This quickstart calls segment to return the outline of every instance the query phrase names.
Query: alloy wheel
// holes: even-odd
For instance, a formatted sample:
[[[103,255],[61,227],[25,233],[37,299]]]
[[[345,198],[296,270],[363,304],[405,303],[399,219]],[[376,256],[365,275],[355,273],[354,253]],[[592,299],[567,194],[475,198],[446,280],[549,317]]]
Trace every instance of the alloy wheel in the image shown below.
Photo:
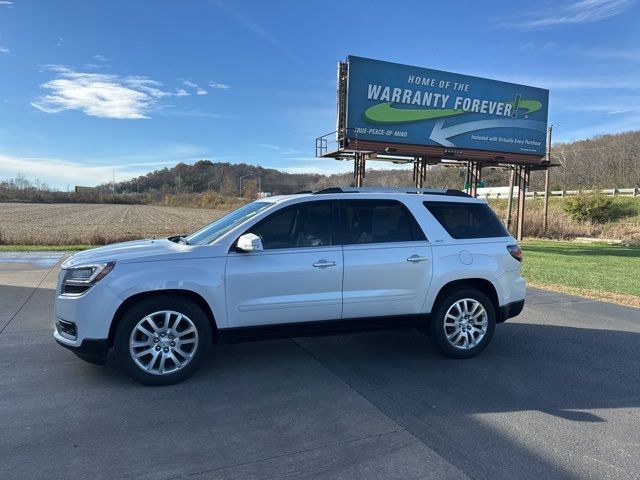
[[[132,331],[129,341],[129,352],[136,365],[144,371],[156,375],[166,375],[182,369],[193,359],[198,347],[198,331],[193,322],[186,316],[176,311],[162,310],[147,315],[138,322]]]
[[[488,324],[488,318],[486,310],[481,303],[472,298],[464,298],[457,301],[450,306],[445,315],[444,324],[445,335],[448,342],[455,348],[466,350],[473,348],[481,342],[487,332]]]

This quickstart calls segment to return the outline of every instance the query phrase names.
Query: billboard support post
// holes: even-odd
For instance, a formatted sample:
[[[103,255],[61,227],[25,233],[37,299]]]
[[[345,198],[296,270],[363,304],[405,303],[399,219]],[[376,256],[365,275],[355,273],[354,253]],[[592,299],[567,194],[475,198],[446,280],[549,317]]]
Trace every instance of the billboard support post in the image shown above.
[[[363,153],[357,151],[354,156],[354,187],[362,187],[365,174],[366,161]]]
[[[509,187],[507,209],[507,214],[505,222],[507,230],[511,232],[512,216],[513,193],[514,187],[514,180],[516,167],[510,167],[510,174]]]
[[[478,193],[477,189],[478,187],[478,183],[481,182],[482,176],[482,166],[480,162],[474,161],[468,163],[468,175],[470,188],[469,189],[469,194],[473,197],[477,197]]]
[[[426,172],[428,161],[428,157],[414,157],[413,164],[413,178],[416,188],[422,188],[426,179]]]
[[[516,217],[516,241],[522,241],[523,237],[525,209],[526,191],[529,181],[530,171],[530,167],[526,165],[517,166],[518,173],[516,175],[518,179],[518,187],[519,191],[518,196],[518,203]]]

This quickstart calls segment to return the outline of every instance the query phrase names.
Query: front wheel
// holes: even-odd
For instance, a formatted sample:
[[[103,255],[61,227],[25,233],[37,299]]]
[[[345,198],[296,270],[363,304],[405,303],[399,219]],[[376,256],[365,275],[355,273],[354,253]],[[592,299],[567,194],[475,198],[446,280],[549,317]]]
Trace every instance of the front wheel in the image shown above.
[[[492,303],[486,295],[475,289],[461,289],[450,294],[437,305],[435,314],[431,320],[431,337],[435,343],[445,355],[455,358],[470,358],[481,352],[489,343],[495,330],[496,318],[495,310]]]
[[[146,299],[132,306],[124,315],[117,330],[115,340],[115,351],[118,362],[134,380],[144,384],[158,386],[179,383],[192,375],[208,356],[212,342],[212,333],[209,321],[205,313],[195,304],[181,297],[168,296]]]

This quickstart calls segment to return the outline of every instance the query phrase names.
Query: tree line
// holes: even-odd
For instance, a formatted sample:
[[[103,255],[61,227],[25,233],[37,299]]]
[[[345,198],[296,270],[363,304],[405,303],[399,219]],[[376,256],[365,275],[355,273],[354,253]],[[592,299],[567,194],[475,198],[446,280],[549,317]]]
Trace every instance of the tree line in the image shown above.
[[[353,179],[352,173],[330,175],[314,174],[295,174],[248,164],[234,164],[223,162],[214,162],[204,159],[191,164],[179,163],[170,169],[166,167],[114,185],[109,183],[81,192],[58,192],[39,180],[31,181],[21,174],[12,179],[0,180],[0,201],[35,201],[48,202],[63,201],[147,203],[164,202],[167,196],[184,196],[207,193],[224,198],[242,197],[255,198],[261,191],[270,194],[287,194],[336,186],[350,186]],[[597,188],[623,188],[640,187],[640,130],[618,134],[597,136],[587,140],[553,144],[551,161],[559,166],[551,170],[551,190],[567,190]],[[464,188],[466,169],[437,165],[428,170],[425,186],[437,188]],[[409,186],[413,184],[411,169],[371,169],[366,171],[365,185],[391,187]],[[502,169],[484,168],[483,179],[486,186],[506,186],[509,181],[509,172]],[[544,174],[535,172],[531,177],[531,190],[544,189]],[[326,159],[328,165],[333,161]]]

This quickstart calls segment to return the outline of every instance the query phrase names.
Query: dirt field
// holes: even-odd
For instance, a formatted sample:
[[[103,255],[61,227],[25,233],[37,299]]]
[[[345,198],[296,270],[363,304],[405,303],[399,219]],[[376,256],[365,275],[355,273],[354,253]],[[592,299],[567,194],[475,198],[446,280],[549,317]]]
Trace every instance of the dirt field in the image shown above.
[[[226,212],[220,210],[142,205],[76,204],[40,204],[0,203],[0,244],[47,245],[101,244],[133,239],[159,237],[189,233],[221,216]]]

